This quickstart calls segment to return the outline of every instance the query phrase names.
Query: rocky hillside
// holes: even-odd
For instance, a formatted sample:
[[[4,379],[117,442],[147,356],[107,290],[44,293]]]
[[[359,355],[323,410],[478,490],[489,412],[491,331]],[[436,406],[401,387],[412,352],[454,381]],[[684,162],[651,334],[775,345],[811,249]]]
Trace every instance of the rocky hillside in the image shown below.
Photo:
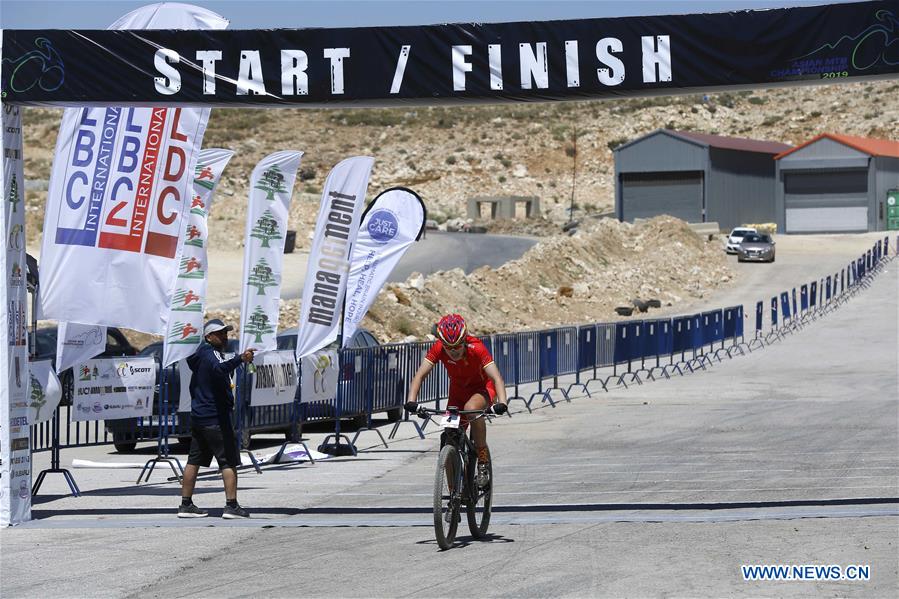
[[[413,274],[405,283],[388,285],[378,296],[362,324],[383,341],[398,341],[426,338],[434,321],[447,312],[460,312],[471,322],[472,330],[479,334],[539,329],[568,324],[618,320],[615,307],[632,305],[632,301],[656,299],[663,306],[677,306],[681,300],[701,298],[710,291],[733,280],[719,239],[702,239],[682,221],[668,217],[658,217],[637,225],[606,219],[591,221],[572,236],[558,235],[541,241],[522,256],[496,269],[483,267],[466,276],[460,268],[427,276]],[[296,326],[299,314],[299,300],[281,301],[279,330]],[[238,310],[213,314],[234,323],[239,321]]]
[[[899,81],[882,81],[727,93],[571,103],[553,103],[434,108],[304,110],[296,109],[213,109],[204,146],[233,148],[237,153],[226,171],[211,218],[211,248],[236,249],[242,244],[248,181],[253,165],[268,153],[286,148],[305,151],[295,194],[290,225],[298,230],[298,247],[306,247],[318,206],[320,189],[330,168],[345,157],[358,154],[374,155],[376,161],[369,189],[371,197],[388,186],[405,185],[421,193],[432,217],[439,221],[465,214],[466,199],[478,195],[540,195],[546,218],[558,222],[566,219],[573,188],[575,205],[580,212],[603,212],[611,210],[614,194],[613,147],[661,127],[795,143],[799,143],[823,131],[893,139],[899,138]],[[26,136],[26,179],[33,180],[28,191],[30,244],[38,237],[46,192],[38,190],[49,175],[61,110],[27,109],[24,116]],[[541,235],[554,227],[534,227],[531,232]]]

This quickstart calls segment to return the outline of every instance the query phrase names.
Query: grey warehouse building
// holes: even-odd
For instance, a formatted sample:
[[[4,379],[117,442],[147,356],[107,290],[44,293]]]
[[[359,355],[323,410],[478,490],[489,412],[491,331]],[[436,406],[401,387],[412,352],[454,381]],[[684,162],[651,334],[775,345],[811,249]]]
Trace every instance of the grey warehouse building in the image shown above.
[[[661,129],[615,148],[616,214],[619,220],[631,222],[636,218],[649,218],[662,214],[668,214],[688,222],[717,222],[722,230],[748,223],[775,222],[775,156],[792,148],[782,143]]]
[[[792,233],[862,232],[887,229],[887,196],[890,191],[899,189],[899,142],[825,133],[776,157],[777,171],[777,230]]]

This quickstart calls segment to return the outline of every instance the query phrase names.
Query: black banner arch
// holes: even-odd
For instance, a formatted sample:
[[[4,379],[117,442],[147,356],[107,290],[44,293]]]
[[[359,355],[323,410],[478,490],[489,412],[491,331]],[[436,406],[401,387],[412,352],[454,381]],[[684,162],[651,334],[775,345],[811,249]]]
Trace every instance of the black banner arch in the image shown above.
[[[882,0],[807,7],[705,14],[531,22],[363,28],[206,31],[6,30],[3,34],[2,96],[5,103],[63,105],[354,106],[429,105],[470,102],[519,102],[678,94],[692,91],[899,77],[899,0]]]

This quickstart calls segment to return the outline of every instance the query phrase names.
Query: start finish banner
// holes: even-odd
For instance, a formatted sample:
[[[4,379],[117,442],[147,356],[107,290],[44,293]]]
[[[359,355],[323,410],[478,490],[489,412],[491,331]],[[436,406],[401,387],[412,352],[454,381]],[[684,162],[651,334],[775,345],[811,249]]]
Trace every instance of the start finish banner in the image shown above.
[[[213,31],[122,31],[8,30],[4,31],[2,88],[8,102],[74,104],[92,102],[130,104],[171,102],[198,105],[397,105],[484,101],[537,101],[680,93],[717,88],[740,88],[883,77],[899,73],[898,13],[896,0],[884,0],[803,7],[700,14],[503,23],[442,24],[425,26]]]

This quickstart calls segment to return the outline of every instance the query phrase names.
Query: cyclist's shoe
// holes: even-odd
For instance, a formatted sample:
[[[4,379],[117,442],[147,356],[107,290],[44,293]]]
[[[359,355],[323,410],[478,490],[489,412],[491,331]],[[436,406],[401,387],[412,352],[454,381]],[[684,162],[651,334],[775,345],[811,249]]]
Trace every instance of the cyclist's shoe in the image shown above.
[[[480,489],[486,489],[490,482],[490,475],[488,465],[488,463],[479,461],[477,467],[477,471],[476,480],[477,484]]]
[[[239,505],[232,507],[226,505],[223,511],[222,518],[227,519],[240,519],[249,518],[250,516],[249,512],[244,508]]]
[[[209,515],[206,511],[199,508],[194,504],[192,503],[188,505],[182,505],[179,507],[177,517],[180,518],[201,518]]]

